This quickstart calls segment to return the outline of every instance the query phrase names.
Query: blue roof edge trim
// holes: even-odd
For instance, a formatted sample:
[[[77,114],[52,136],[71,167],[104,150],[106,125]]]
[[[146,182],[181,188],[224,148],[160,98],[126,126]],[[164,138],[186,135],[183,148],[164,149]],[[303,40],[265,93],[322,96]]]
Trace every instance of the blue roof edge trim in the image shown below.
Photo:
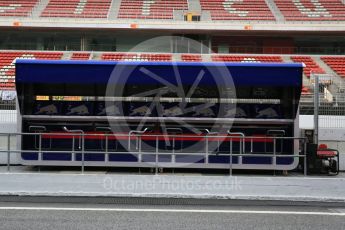
[[[188,66],[198,66],[202,65],[217,66],[235,66],[233,67],[239,66],[243,67],[248,66],[253,67],[285,67],[298,68],[302,68],[306,67],[304,63],[288,63],[274,62],[276,63],[270,62],[255,62],[251,63],[247,62],[184,62],[180,61],[176,62],[175,61],[163,62],[156,61],[152,62],[148,61],[115,61],[93,60],[45,60],[23,59],[17,59],[15,64],[53,64],[60,65],[58,64],[64,65],[69,64],[74,65],[78,64],[79,65],[114,65],[118,64],[123,65],[123,64],[130,65],[135,65],[142,64],[155,66],[156,65],[169,66],[173,65]]]

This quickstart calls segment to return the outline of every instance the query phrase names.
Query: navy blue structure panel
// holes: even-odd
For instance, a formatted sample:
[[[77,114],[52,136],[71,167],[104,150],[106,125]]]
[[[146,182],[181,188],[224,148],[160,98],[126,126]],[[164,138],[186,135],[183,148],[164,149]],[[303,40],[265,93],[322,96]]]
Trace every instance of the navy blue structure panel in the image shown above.
[[[122,162],[138,162],[138,159],[136,155],[128,153],[128,154],[126,153],[122,153],[124,154],[109,154],[109,161]]]
[[[218,63],[189,63],[177,62],[173,63],[165,62],[121,62],[87,61],[58,61],[36,60],[22,60],[20,59],[16,61],[16,83],[48,83],[105,84],[109,83],[146,84],[150,85],[160,83],[147,73],[152,72],[159,76],[164,76],[164,79],[173,84],[177,85],[174,66],[178,66],[178,69],[181,76],[188,76],[181,79],[183,84],[190,85],[195,81],[200,71],[204,71],[204,75],[200,81],[200,85],[216,85],[214,74],[224,70],[230,74],[235,85],[262,86],[287,86],[302,87],[302,77],[303,65],[296,63],[228,63],[224,64]],[[128,77],[118,74],[111,78],[115,67],[126,69],[126,73],[129,72]]]
[[[277,157],[276,159],[276,163],[279,165],[290,165],[294,162],[294,158],[292,157]]]
[[[105,154],[99,153],[88,153],[84,154],[84,161],[105,161]],[[77,161],[81,161],[82,159],[82,155],[81,153],[77,153],[76,155],[76,159]]]
[[[142,155],[142,162],[155,163],[156,161],[156,155],[154,154],[144,154],[146,155]],[[163,163],[170,163],[172,160],[172,156],[170,155],[164,155],[158,154],[157,159],[158,157],[158,162]]]
[[[52,153],[48,152],[50,153],[43,153],[42,156],[42,160],[53,161],[71,161],[72,159],[72,154],[70,153]]]
[[[192,155],[182,154],[180,155],[176,155],[175,157],[175,161],[178,163],[205,163],[205,159],[203,155]]]
[[[38,160],[38,153],[36,152],[27,152],[25,153],[21,153],[21,156],[23,160]]]
[[[209,163],[220,164],[230,164],[230,160],[230,156],[220,155],[213,155],[209,156]],[[232,162],[231,163],[234,164],[238,164],[238,158],[237,156],[233,156],[232,158]]]
[[[242,157],[242,163],[245,164],[272,164],[272,159],[274,158],[270,157],[261,157],[249,156],[245,156],[247,157]]]

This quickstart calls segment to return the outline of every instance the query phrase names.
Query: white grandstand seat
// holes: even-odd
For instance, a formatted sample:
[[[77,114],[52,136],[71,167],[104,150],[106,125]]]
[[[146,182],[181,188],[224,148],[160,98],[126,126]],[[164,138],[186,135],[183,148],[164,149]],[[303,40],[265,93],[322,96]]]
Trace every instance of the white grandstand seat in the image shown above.
[[[345,20],[345,3],[340,0],[274,0],[277,6],[287,21],[338,21]]]
[[[202,58],[200,54],[182,54],[181,57],[182,61],[191,62],[201,62],[202,60]]]
[[[19,58],[20,59],[39,59],[58,60],[62,58],[63,53],[61,52],[29,52],[31,51],[25,52],[27,51],[4,52],[0,51],[0,90],[8,89],[12,89],[13,90],[15,86],[15,60]]]
[[[172,61],[172,54],[162,54],[142,53],[138,54],[134,53],[103,53],[101,57],[102,60],[124,61]]]
[[[71,57],[71,60],[89,60],[90,58],[90,53],[83,53],[75,52],[77,53],[73,53]]]
[[[107,18],[109,10],[112,0],[50,0],[47,6],[42,13],[40,17],[57,17],[78,18]]]
[[[39,1],[40,0],[0,0],[0,16],[22,16],[24,17],[29,15],[34,7]]]
[[[271,20],[275,21],[275,18],[264,0],[200,0],[200,5],[201,3],[202,10],[206,10],[210,11],[212,20]]]
[[[141,19],[173,19],[173,14],[174,10],[188,10],[188,4],[187,0],[135,0],[137,1],[129,0],[122,0],[119,11],[118,18]]]
[[[279,56],[256,56],[249,56],[231,55],[213,55],[212,57],[212,61],[218,62],[216,61],[223,62],[247,62],[251,63],[260,62],[283,62],[283,59]]]

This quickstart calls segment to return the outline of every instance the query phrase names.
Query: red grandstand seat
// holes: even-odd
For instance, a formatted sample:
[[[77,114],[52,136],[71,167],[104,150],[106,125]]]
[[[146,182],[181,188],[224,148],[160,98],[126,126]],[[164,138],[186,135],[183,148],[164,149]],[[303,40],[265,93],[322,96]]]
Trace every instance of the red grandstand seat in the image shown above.
[[[201,55],[197,54],[182,54],[181,57],[182,61],[197,62],[201,62],[202,60]]]
[[[0,0],[0,16],[22,16],[24,17],[29,15],[32,11],[35,5],[38,4],[39,0]]]
[[[188,4],[187,0],[153,0],[149,1],[139,0],[135,1],[129,0],[122,0],[119,11],[118,18],[143,19],[173,19],[173,14],[174,10],[188,10]]]
[[[112,0],[50,0],[47,6],[42,13],[40,17],[57,17],[78,18],[107,18],[109,10]]]
[[[90,53],[73,53],[71,57],[71,60],[89,60],[90,58]]]
[[[340,0],[274,0],[277,6],[284,16],[287,21],[337,21],[341,20],[341,21],[345,20],[345,4]]]
[[[119,53],[103,53],[101,57],[102,60],[106,60],[123,61],[172,61],[172,54],[164,54],[144,53]]]
[[[212,20],[270,20],[274,22],[275,18],[264,0],[200,0],[200,5],[201,3],[202,10],[210,11]]]
[[[279,62],[283,62],[282,58],[279,56],[266,56],[260,55],[256,56],[238,55],[213,55],[212,57],[212,61],[229,62]]]
[[[1,52],[0,50],[0,90],[9,89],[13,90],[15,86],[14,87],[15,71],[15,67],[14,63],[17,58],[24,59],[47,59],[54,60],[61,59],[63,54],[62,52],[37,52],[25,51],[15,52],[5,51]]]
[[[310,56],[292,56],[291,59],[292,61],[297,62],[303,62],[306,66],[303,70],[303,71],[306,76],[306,77],[310,78],[311,73],[322,74],[326,73],[325,72]]]
[[[345,78],[345,70],[344,65],[345,61],[345,57],[325,56],[327,57],[321,57],[321,60],[325,62],[329,67],[333,69],[333,71],[337,73],[340,76],[344,78]]]

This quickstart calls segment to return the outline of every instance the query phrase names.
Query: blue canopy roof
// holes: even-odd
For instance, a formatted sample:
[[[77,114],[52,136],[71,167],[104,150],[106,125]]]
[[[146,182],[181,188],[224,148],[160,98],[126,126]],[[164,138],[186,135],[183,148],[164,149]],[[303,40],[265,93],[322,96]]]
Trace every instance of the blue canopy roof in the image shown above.
[[[259,86],[263,85],[276,86],[286,86],[301,87],[304,63],[229,63],[207,62],[140,62],[124,61],[120,62],[106,61],[69,61],[60,60],[56,61],[48,60],[32,60],[18,59],[16,62],[16,84],[35,83],[44,83],[57,84],[62,83],[85,84],[106,84],[115,80],[117,83],[136,84],[148,84],[157,82],[148,72],[152,73],[171,83],[176,83],[176,66],[181,77],[182,84],[192,84],[196,79],[200,71],[204,71],[200,84],[215,84],[213,79],[221,76],[223,71],[227,71],[230,75],[234,84],[238,85]]]

